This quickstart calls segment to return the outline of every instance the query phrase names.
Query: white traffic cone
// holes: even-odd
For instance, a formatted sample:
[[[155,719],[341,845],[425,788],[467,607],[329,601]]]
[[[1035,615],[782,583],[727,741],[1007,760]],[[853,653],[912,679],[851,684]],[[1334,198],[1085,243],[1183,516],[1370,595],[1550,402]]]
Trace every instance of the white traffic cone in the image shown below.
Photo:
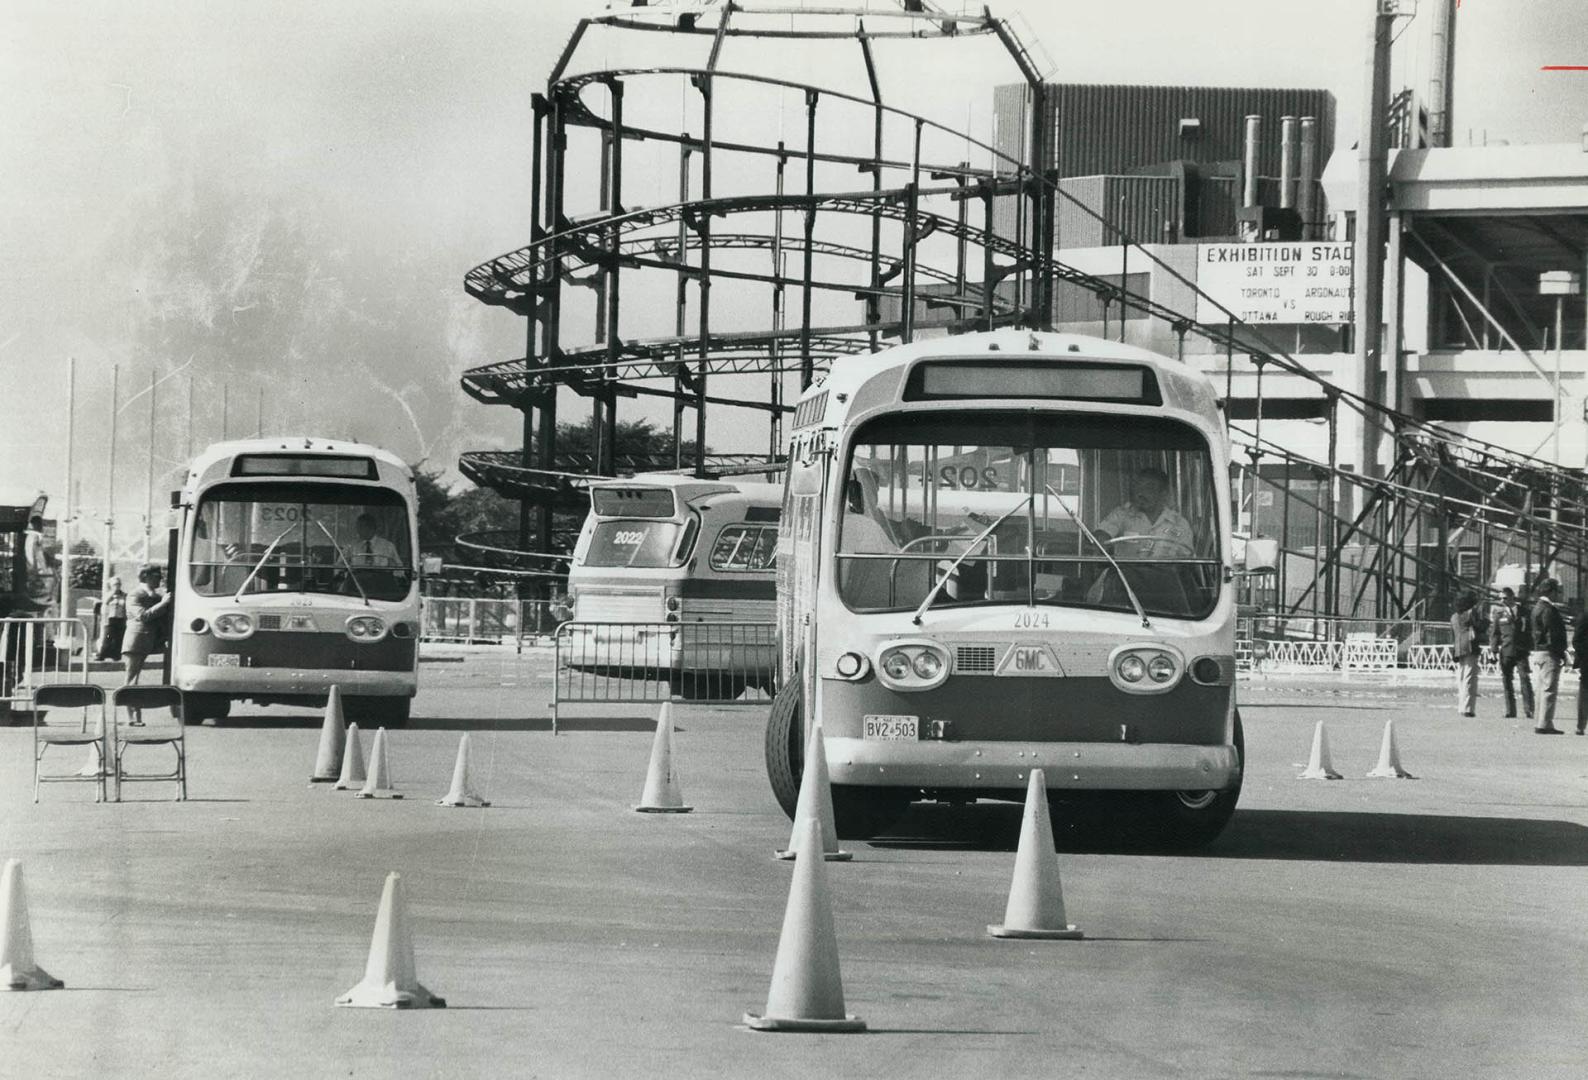
[[[824,859],[815,857],[821,846],[819,821],[805,820],[782,928],[764,1014],[746,1013],[742,1021],[754,1031],[840,1033],[865,1031],[866,1023],[846,1011]]]
[[[1374,769],[1365,774],[1370,778],[1415,778],[1402,767],[1392,720],[1386,720],[1378,762]]]
[[[396,791],[391,783],[386,748],[386,729],[379,728],[373,745],[367,778],[363,787],[355,796],[360,798],[388,797],[392,799],[402,799],[402,794]]]
[[[677,775],[672,765],[672,741],[673,727],[671,702],[666,702],[660,706],[647,777],[640,804],[633,807],[636,811],[650,813],[688,813],[694,808],[684,804]]]
[[[339,1006],[374,1008],[417,1008],[446,1007],[446,1000],[431,993],[417,981],[411,933],[408,926],[400,874],[392,872],[386,878],[363,979],[334,1002]]]
[[[1303,779],[1315,779],[1334,780],[1342,778],[1341,774],[1334,770],[1331,763],[1327,735],[1323,721],[1317,721],[1308,764],[1304,772],[1297,777]]]
[[[334,785],[335,790],[347,790],[362,787],[367,778],[364,755],[362,750],[359,729],[356,722],[348,725],[342,759],[341,772]]]
[[[775,853],[782,861],[794,859],[798,853],[805,822],[813,819],[818,821],[824,859],[828,861],[846,861],[852,858],[851,853],[840,849],[836,828],[829,776],[826,762],[822,723],[813,723],[806,749],[795,815],[788,848]]]
[[[333,783],[338,779],[345,744],[344,715],[339,688],[333,684],[329,691],[311,784],[318,783]]]
[[[438,805],[457,807],[487,807],[491,804],[475,793],[470,777],[469,755],[470,737],[466,731],[461,736],[450,790],[443,798],[437,801]]]
[[[0,879],[0,987],[13,991],[55,989],[63,988],[64,982],[54,978],[37,966],[34,959],[32,938],[21,864],[17,859],[8,859]]]
[[[1067,923],[1043,769],[1032,769],[1029,777],[1027,794],[1013,877],[1003,923],[986,927],[989,934],[999,938],[1078,939],[1084,935],[1076,926]]]

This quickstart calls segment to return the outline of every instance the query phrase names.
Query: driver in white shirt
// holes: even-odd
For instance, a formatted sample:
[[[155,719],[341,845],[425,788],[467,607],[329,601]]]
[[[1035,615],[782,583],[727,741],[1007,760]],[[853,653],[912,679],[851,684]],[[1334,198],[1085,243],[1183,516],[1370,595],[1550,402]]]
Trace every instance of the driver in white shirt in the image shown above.
[[[402,565],[396,546],[389,540],[376,534],[376,523],[374,517],[367,513],[360,513],[354,521],[357,538],[348,554],[352,566],[377,566],[394,567]]]
[[[1143,559],[1186,558],[1194,555],[1193,532],[1189,521],[1169,504],[1169,481],[1167,475],[1158,468],[1144,468],[1136,473],[1131,499],[1112,510],[1093,531],[1098,540],[1117,558]]]

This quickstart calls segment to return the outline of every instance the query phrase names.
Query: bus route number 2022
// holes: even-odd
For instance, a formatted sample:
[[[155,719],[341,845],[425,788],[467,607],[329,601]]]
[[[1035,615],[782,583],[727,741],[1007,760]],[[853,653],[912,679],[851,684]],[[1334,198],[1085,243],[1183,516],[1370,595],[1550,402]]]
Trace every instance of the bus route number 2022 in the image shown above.
[[[1015,613],[1014,624],[1014,629],[1048,629],[1050,625],[1049,612],[1033,609],[1025,609]]]

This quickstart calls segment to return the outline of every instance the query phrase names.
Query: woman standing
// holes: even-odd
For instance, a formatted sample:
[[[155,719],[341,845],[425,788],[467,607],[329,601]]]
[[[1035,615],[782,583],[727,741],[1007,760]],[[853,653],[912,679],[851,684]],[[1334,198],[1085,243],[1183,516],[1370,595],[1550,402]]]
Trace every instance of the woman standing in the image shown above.
[[[127,609],[128,597],[118,576],[111,576],[101,606],[101,610],[104,626],[97,656],[101,660],[119,660],[122,656],[122,645],[127,622]]]
[[[172,596],[159,590],[163,575],[159,566],[145,565],[138,573],[139,585],[129,597],[126,630],[121,648],[128,685],[137,683],[147,655],[163,649],[164,619],[172,604]],[[141,711],[129,708],[130,725],[142,726]]]

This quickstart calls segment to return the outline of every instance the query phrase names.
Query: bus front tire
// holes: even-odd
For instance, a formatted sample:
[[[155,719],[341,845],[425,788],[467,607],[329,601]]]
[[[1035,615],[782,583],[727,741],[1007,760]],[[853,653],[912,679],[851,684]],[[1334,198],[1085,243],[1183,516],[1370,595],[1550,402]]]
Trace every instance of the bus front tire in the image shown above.
[[[1156,820],[1158,846],[1175,850],[1187,850],[1205,847],[1216,839],[1231,819],[1240,795],[1244,774],[1244,732],[1238,713],[1234,725],[1234,744],[1240,768],[1234,785],[1222,791],[1184,791],[1159,793],[1152,817]]]
[[[389,696],[347,696],[342,699],[344,719],[359,724],[363,727],[378,727],[399,728],[407,726],[410,718],[412,699],[406,696],[393,695]]]
[[[774,697],[770,708],[765,738],[765,753],[768,776],[775,798],[785,814],[792,820],[796,810],[800,777],[803,767],[803,716],[800,681],[796,676],[783,685]]]

